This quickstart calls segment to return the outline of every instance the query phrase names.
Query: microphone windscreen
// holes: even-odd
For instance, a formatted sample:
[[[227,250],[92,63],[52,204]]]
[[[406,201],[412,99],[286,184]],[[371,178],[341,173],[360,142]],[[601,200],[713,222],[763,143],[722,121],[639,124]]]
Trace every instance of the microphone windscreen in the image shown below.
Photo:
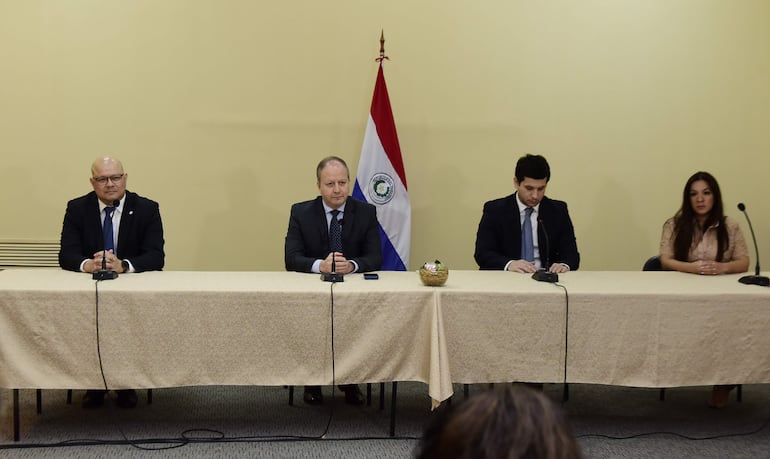
[[[118,206],[119,208],[120,201],[118,200],[114,200],[113,202],[113,206],[117,208]]]
[[[740,204],[739,202],[737,206],[740,211],[745,211],[745,207],[744,203],[741,202]]]

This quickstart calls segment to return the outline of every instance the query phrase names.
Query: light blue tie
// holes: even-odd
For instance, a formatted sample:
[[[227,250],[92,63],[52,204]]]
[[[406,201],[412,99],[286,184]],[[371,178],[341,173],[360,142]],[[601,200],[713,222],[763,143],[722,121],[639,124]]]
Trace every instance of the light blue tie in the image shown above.
[[[521,253],[522,259],[532,262],[534,261],[534,251],[533,234],[531,220],[531,216],[534,209],[528,206],[525,210],[525,217],[522,226],[521,249]]]
[[[105,207],[105,216],[103,224],[104,250],[108,251],[112,250],[114,253],[114,242],[113,229],[112,218],[115,207]]]

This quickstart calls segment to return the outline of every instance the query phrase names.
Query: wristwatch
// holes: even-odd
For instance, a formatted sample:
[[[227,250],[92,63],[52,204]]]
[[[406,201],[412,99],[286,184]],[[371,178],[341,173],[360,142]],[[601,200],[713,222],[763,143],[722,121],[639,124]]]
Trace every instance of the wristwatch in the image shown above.
[[[125,273],[129,272],[130,266],[128,261],[124,259],[121,263],[122,264],[123,272]]]

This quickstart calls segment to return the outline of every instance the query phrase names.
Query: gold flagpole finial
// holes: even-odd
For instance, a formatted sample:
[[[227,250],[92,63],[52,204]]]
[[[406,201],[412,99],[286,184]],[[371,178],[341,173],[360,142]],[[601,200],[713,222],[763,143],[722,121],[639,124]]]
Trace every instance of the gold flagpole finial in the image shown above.
[[[386,59],[389,60],[389,58],[385,55],[384,42],[385,44],[384,33],[384,29],[381,29],[380,45],[379,58],[376,59],[377,62],[381,62]]]

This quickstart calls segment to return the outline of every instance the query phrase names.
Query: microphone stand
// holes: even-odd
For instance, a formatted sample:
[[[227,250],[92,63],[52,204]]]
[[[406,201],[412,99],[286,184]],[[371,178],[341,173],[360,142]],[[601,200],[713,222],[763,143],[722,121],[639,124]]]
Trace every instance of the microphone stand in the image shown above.
[[[332,272],[323,274],[321,276],[322,281],[327,282],[331,282],[335,283],[340,282],[344,282],[344,275],[336,272],[336,265],[335,258],[333,255],[332,260]]]
[[[558,282],[559,278],[558,274],[548,271],[549,265],[549,256],[550,242],[546,230],[545,226],[542,219],[538,219],[538,228],[543,227],[543,233],[545,236],[544,240],[546,244],[545,251],[546,255],[545,260],[545,268],[542,268],[536,271],[531,277],[537,281],[542,282],[554,283]]]
[[[93,280],[112,280],[118,277],[117,271],[107,270],[106,265],[106,246],[103,250],[103,256],[101,269],[93,272],[92,277]],[[118,199],[113,202],[113,206],[116,210],[120,203]],[[112,216],[109,217],[112,218]]]
[[[532,278],[540,282],[556,283],[559,279],[558,274],[548,271],[544,269],[541,269],[532,274]]]
[[[102,266],[100,270],[93,272],[92,277],[95,280],[112,280],[117,278],[119,274],[115,271],[109,270],[106,269],[106,250],[105,248],[104,255],[102,261]]]
[[[770,278],[760,275],[760,270],[759,253],[757,243],[751,222],[745,209],[745,205],[742,203],[738,203],[738,209],[743,212],[748,222],[754,245],[756,257],[755,274],[753,275],[747,275],[740,278],[739,282],[744,284],[751,285],[765,286],[766,287],[770,286]]]

